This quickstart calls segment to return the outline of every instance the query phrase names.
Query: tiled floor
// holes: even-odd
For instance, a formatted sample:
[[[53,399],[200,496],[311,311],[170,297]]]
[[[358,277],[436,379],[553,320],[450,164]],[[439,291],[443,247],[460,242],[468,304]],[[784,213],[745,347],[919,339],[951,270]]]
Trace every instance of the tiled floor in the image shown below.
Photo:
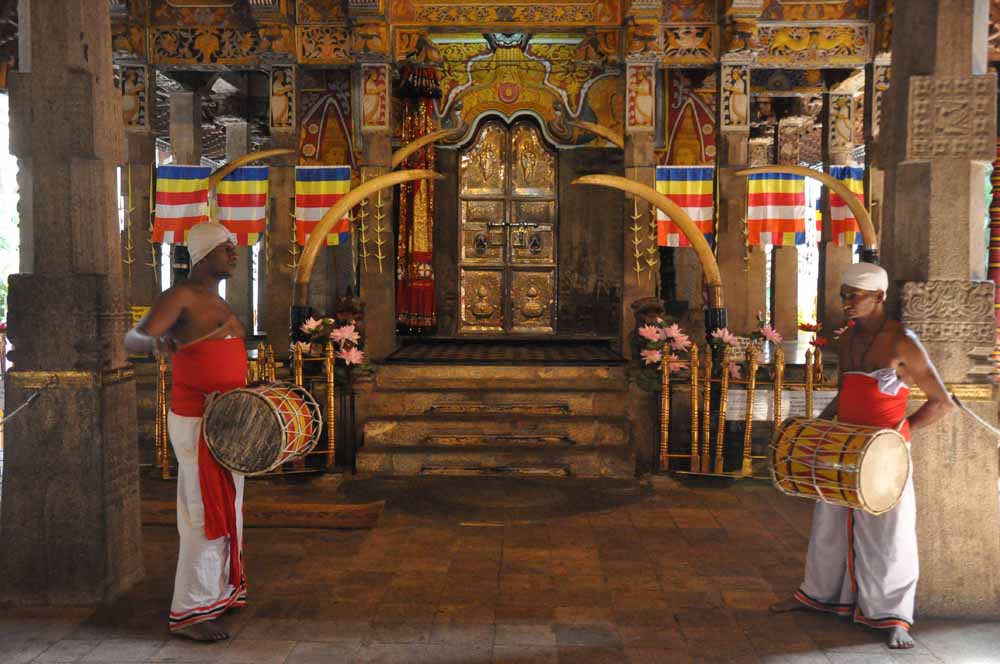
[[[882,644],[882,635],[829,616],[806,613],[771,615],[766,606],[795,588],[801,574],[811,503],[782,496],[764,484],[685,485],[666,478],[638,481],[519,480],[471,478],[380,480],[357,478],[336,486],[330,480],[282,486],[255,481],[248,489],[255,498],[362,501],[385,497],[389,503],[377,529],[370,531],[251,529],[246,534],[251,603],[244,611],[223,620],[233,634],[229,641],[208,645],[168,637],[166,619],[176,553],[176,532],[170,527],[145,527],[146,582],[113,606],[92,610],[0,610],[0,662],[236,662],[301,664],[316,662],[559,662],[586,663],[723,661],[742,662],[1000,662],[1000,624],[918,620],[915,651],[890,653]],[[170,484],[150,484],[143,491],[158,498],[172,489]]]

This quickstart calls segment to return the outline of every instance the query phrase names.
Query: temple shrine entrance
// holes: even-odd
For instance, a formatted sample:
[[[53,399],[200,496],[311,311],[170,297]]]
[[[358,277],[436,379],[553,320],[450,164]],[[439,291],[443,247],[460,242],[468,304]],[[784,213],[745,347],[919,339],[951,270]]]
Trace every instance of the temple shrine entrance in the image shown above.
[[[556,331],[557,244],[557,156],[543,138],[537,124],[530,120],[518,120],[510,124],[492,118],[482,122],[472,142],[459,156],[459,282],[461,315],[459,329],[460,335],[553,335]]]

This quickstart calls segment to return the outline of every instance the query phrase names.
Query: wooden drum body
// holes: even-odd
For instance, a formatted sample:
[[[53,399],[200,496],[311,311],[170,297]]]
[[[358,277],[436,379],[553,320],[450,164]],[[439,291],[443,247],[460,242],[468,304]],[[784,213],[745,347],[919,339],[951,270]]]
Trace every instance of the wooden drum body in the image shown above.
[[[248,476],[266,473],[285,463],[302,458],[314,448],[322,432],[322,414],[317,402],[304,388],[280,382],[272,382],[232,390],[219,395],[212,399],[205,411],[204,432],[206,443],[211,453],[222,466],[234,472]]]
[[[793,417],[785,420],[777,431],[770,447],[770,465],[774,486],[784,494],[820,500],[829,503],[862,510],[874,516],[892,510],[899,500],[910,472],[910,456],[903,436],[896,431],[884,428],[849,424],[835,421],[800,417]]]

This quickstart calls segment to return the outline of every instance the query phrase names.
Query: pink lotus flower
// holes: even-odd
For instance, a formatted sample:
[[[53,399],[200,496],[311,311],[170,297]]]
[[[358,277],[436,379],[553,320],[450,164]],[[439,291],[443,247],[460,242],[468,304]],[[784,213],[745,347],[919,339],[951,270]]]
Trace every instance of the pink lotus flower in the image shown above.
[[[669,371],[672,373],[676,373],[682,370],[685,366],[685,365],[678,356],[670,353],[667,357],[667,360],[669,364]]]
[[[357,348],[341,349],[337,354],[337,357],[342,358],[347,365],[359,365],[365,362],[365,353]]]
[[[310,334],[314,331],[321,325],[322,321],[314,318],[310,317],[299,327],[301,331],[306,334]]]
[[[312,347],[312,343],[301,341],[297,341],[293,347],[293,351],[298,348],[302,353],[304,355],[308,355],[311,351]]]
[[[731,379],[742,379],[742,368],[740,364],[735,362],[731,362],[729,366],[729,373]]]
[[[642,338],[652,342],[657,342],[661,340],[660,331],[659,327],[651,325],[644,325],[639,328],[638,333]]]
[[[736,337],[725,328],[715,329],[711,334],[712,338],[718,340],[727,345],[734,345],[736,342]]]
[[[669,343],[671,350],[680,351],[686,351],[691,347],[692,343],[689,337],[683,333],[672,339],[671,339]]]
[[[852,327],[851,325],[845,325],[845,326],[838,328],[833,331],[833,337],[835,340],[840,338],[842,334]]]
[[[349,341],[357,345],[360,341],[360,334],[356,331],[355,326],[352,322],[351,324],[336,328],[330,333],[330,338],[343,346],[344,341]]]
[[[782,335],[769,324],[761,327],[760,331],[763,337],[768,341],[775,344],[781,343],[783,339]]]
[[[658,364],[662,361],[663,355],[661,351],[649,349],[651,350],[642,350],[640,354],[643,357],[645,364],[652,365]]]

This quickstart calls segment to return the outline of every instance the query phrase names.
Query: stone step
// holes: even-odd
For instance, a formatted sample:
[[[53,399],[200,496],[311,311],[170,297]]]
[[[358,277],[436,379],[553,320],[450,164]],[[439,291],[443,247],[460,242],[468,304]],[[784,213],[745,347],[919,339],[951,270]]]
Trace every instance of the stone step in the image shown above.
[[[555,390],[578,391],[622,392],[626,390],[626,374],[624,365],[589,366],[491,365],[457,364],[449,365],[412,365],[387,363],[377,367],[374,380],[376,390],[385,391],[438,390],[482,390],[485,385],[508,390]]]
[[[449,415],[492,415],[496,417],[513,417],[523,415],[546,415],[550,416],[569,415],[589,417],[623,417],[626,409],[626,392],[537,391],[517,390],[481,390],[413,390],[402,394],[397,391],[374,391],[364,394],[365,417],[411,416],[426,415],[444,416]]]
[[[365,446],[391,445],[398,446],[433,445],[443,447],[466,445],[475,446],[500,445],[522,448],[532,445],[544,446],[552,443],[570,445],[627,446],[629,439],[628,423],[622,418],[608,418],[557,416],[511,415],[504,417],[489,415],[442,415],[370,418],[365,421],[363,429]]]
[[[357,459],[357,472],[381,475],[513,475],[530,476],[545,475],[587,477],[611,477],[624,478],[633,477],[635,472],[635,460],[629,449],[619,446],[554,447],[546,448],[475,447],[381,446],[371,450],[367,445],[359,453]]]

